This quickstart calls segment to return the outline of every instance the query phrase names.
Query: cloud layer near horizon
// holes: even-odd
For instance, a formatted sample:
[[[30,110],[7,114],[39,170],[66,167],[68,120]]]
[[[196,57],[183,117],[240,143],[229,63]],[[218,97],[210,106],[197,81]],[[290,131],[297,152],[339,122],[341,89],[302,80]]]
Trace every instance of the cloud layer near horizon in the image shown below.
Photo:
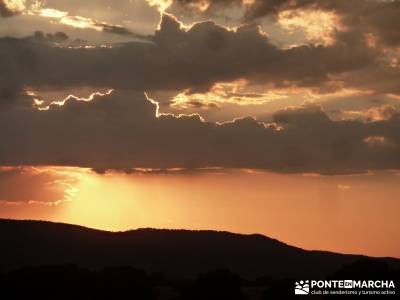
[[[157,115],[157,104],[138,93],[134,94],[116,91],[108,95],[94,96],[92,101],[84,101],[71,98],[63,105],[51,104],[48,110],[40,111],[35,108],[27,108],[15,107],[10,110],[0,112],[0,134],[4,141],[0,149],[0,165],[57,165],[86,167],[102,170],[110,169],[125,170],[132,168],[206,168],[211,167],[264,169],[279,172],[311,172],[327,174],[355,173],[383,169],[396,169],[400,167],[400,159],[398,155],[400,148],[400,113],[394,109],[385,109],[379,111],[381,118],[366,121],[356,120],[333,121],[315,104],[308,104],[279,111],[274,114],[274,123],[267,124],[248,117],[221,124],[206,122],[198,115],[184,115],[178,116],[161,114]]]

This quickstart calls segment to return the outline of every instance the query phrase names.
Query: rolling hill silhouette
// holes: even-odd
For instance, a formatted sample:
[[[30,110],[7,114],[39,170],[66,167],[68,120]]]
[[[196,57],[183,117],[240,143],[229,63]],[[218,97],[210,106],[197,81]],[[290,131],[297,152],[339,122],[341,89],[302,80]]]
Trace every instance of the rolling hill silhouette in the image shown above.
[[[245,235],[226,232],[206,231],[140,229],[123,232],[111,232],[96,230],[74,225],[37,221],[0,220],[0,271],[4,272],[19,268],[52,265],[72,264],[82,267],[95,269],[119,266],[130,266],[150,272],[160,272],[171,278],[191,278],[201,273],[216,269],[228,269],[246,278],[254,279],[264,276],[276,278],[321,278],[338,270],[343,266],[368,257],[357,255],[348,255],[319,251],[308,251],[285,244],[277,240],[260,235]],[[400,260],[392,258],[370,258],[399,268]]]

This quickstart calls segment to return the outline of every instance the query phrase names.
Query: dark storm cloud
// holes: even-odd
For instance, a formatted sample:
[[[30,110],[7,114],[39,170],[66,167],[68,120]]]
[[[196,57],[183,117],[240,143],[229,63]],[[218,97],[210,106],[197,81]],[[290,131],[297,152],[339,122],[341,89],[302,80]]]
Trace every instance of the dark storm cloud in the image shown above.
[[[400,46],[400,40],[399,22],[400,12],[400,1],[396,0],[328,0],[254,0],[253,5],[243,5],[243,0],[208,0],[209,5],[204,12],[196,12],[201,14],[212,15],[216,14],[223,15],[227,7],[231,6],[242,7],[244,10],[244,22],[251,22],[266,16],[275,16],[280,12],[287,10],[300,9],[310,9],[330,11],[335,12],[342,17],[342,21],[347,27],[375,34],[379,40],[388,46]],[[171,11],[184,9],[191,11],[197,10],[194,5],[199,5],[205,1],[201,0],[175,0]]]
[[[48,111],[39,111],[33,108],[16,108],[0,112],[0,132],[3,142],[0,148],[0,165],[61,165],[87,167],[97,170],[144,168],[164,169],[175,168],[208,168],[212,167],[265,169],[280,172],[315,172],[327,174],[351,173],[377,169],[394,169],[400,167],[400,122],[399,113],[392,113],[384,120],[371,122],[357,121],[332,121],[316,104],[309,104],[276,112],[274,116],[275,124],[267,124],[248,117],[220,124],[203,121],[199,115],[160,115],[156,118],[157,108],[156,104],[148,100],[141,94],[129,94],[125,92],[115,92],[110,95],[102,96],[95,96],[92,102],[79,101],[72,98],[62,106],[53,104]]]
[[[273,117],[275,124],[266,124],[248,117],[221,124],[205,122],[197,115],[164,115],[156,116],[156,104],[144,99],[143,91],[164,91],[189,90],[194,93],[207,91],[217,82],[226,82],[244,78],[255,84],[281,88],[297,86],[326,90],[332,89],[332,79],[339,79],[344,87],[366,89],[383,93],[399,94],[399,69],[388,65],[382,57],[379,49],[368,47],[363,30],[360,26],[349,26],[348,30],[335,33],[335,43],[327,46],[306,45],[285,49],[277,48],[255,25],[243,25],[232,31],[210,22],[195,23],[191,29],[184,29],[173,16],[164,15],[158,31],[145,43],[134,42],[90,49],[62,47],[58,44],[69,39],[61,33],[51,34],[37,33],[25,39],[0,38],[0,133],[3,141],[0,145],[0,165],[58,165],[88,167],[96,170],[146,168],[165,170],[172,168],[186,168],[190,169],[216,167],[233,168],[256,168],[284,172],[315,172],[329,174],[362,172],[371,169],[394,169],[400,167],[400,117],[395,109],[382,120],[370,122],[358,120],[332,121],[318,106],[309,104],[276,112]],[[53,103],[48,111],[40,111],[32,107],[32,97],[25,95],[23,89],[44,90],[71,89],[81,87],[127,89],[134,94],[116,92],[108,96],[96,96],[93,102],[80,101],[70,98],[63,107]],[[132,34],[121,27],[102,26],[104,30],[124,35]],[[351,25],[350,17],[346,22]]]
[[[364,33],[372,33],[376,38],[380,42],[385,46],[396,47],[400,45],[400,32],[396,29],[399,27],[400,7],[400,1],[396,0],[377,0],[373,1],[369,0],[355,0],[351,1],[339,0],[330,1],[316,0],[308,0],[306,1],[297,1],[299,7],[303,6],[320,9],[334,11],[340,15],[345,26],[349,28],[356,29]]]
[[[75,87],[121,88],[135,90],[180,90],[189,89],[193,92],[207,91],[215,82],[225,82],[245,78],[257,83],[273,85],[281,87],[290,86],[298,86],[313,87],[322,89],[332,75],[353,72],[374,64],[377,57],[375,50],[367,47],[364,39],[353,31],[337,33],[338,42],[329,47],[308,45],[285,49],[281,49],[273,45],[267,37],[259,31],[256,26],[244,25],[234,31],[221,27],[212,22],[204,22],[196,24],[189,30],[182,29],[176,19],[164,14],[161,26],[149,43],[134,42],[116,45],[112,48],[76,49],[54,47],[48,44],[29,39],[4,38],[0,40],[0,91],[15,91],[23,86],[38,89],[51,89]]]
[[[199,10],[201,7],[202,13],[209,14],[215,14],[222,13],[228,7],[233,6],[238,7],[242,7],[245,11],[245,18],[249,20],[255,18],[277,13],[280,10],[284,8],[293,7],[297,6],[299,4],[296,2],[311,2],[309,1],[301,1],[279,0],[254,0],[252,4],[245,5],[243,0],[178,0],[174,0],[173,5],[171,9],[173,11],[176,9],[182,9],[182,8],[193,11]]]

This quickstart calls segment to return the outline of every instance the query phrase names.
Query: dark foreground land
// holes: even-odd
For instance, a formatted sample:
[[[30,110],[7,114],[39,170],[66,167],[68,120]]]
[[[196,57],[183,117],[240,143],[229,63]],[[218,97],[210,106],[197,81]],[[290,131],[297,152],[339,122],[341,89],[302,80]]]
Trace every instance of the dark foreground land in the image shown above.
[[[117,233],[95,230],[73,225],[33,221],[0,220],[0,289],[5,293],[12,293],[10,299],[25,297],[29,299],[34,295],[44,298],[61,299],[173,299],[177,300],[192,299],[289,299],[294,297],[294,281],[305,279],[400,279],[400,260],[389,258],[373,258],[357,255],[346,255],[328,252],[303,250],[261,235],[242,235],[225,232],[142,229]]]

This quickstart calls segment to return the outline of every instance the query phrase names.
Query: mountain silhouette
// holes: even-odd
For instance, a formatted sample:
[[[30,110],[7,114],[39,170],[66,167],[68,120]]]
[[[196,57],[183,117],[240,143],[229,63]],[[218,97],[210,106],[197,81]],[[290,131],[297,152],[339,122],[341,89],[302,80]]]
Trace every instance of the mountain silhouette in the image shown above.
[[[155,229],[140,229],[122,232],[112,232],[90,229],[81,226],[41,221],[0,220],[0,273],[22,268],[44,266],[70,264],[85,268],[94,269],[122,266],[134,267],[149,272],[159,272],[171,278],[192,278],[209,270],[228,269],[247,279],[264,278],[321,278],[336,272],[344,266],[363,259],[370,259],[385,263],[398,269],[400,268],[400,260],[392,258],[370,258],[359,255],[348,255],[322,251],[307,251],[258,234],[246,235],[226,232]]]

